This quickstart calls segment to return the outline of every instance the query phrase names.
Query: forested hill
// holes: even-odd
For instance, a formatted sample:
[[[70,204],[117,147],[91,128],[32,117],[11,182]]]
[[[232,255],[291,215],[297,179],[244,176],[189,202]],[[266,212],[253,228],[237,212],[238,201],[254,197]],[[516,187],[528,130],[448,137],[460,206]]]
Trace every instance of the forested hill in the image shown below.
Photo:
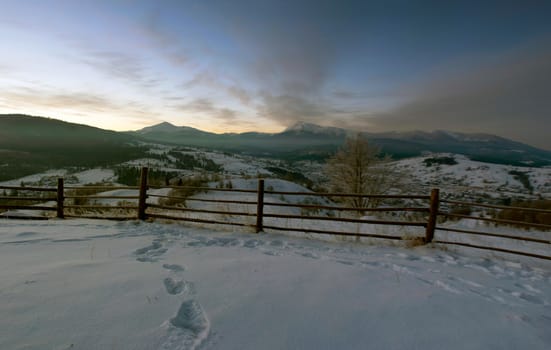
[[[21,150],[36,150],[45,147],[51,148],[90,147],[110,145],[121,145],[132,141],[136,139],[129,135],[125,134],[84,125],[71,123],[55,119],[22,115],[0,115],[0,147],[5,148],[13,148]]]
[[[114,164],[141,157],[145,154],[146,149],[137,145],[135,138],[127,134],[46,118],[23,115],[0,115],[0,165],[3,169],[0,173],[0,180],[17,176],[22,176],[51,168],[69,166],[98,166]]]

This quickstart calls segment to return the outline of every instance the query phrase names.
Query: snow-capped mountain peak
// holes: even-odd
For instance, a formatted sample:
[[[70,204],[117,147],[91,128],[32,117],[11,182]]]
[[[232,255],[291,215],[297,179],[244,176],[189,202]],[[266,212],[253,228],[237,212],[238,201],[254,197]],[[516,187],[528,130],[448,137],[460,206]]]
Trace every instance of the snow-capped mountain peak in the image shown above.
[[[302,121],[298,121],[298,122],[289,127],[284,130],[285,133],[289,132],[300,133],[325,134],[338,135],[344,135],[348,132],[344,129],[333,127],[328,127]]]

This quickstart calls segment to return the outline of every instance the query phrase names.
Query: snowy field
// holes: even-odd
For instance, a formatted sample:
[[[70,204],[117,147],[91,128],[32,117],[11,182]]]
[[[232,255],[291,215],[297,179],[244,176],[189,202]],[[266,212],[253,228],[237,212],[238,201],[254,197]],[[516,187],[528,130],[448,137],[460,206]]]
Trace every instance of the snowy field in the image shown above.
[[[0,220],[0,349],[421,349],[550,349],[551,342],[551,262],[518,257],[496,258],[472,250],[448,251],[430,247],[407,248],[398,246],[357,244],[306,239],[270,233],[260,235],[232,232],[219,232],[174,224],[80,220],[26,221]]]
[[[467,192],[473,195],[484,193],[493,197],[521,197],[532,198],[536,195],[551,199],[551,167],[542,168],[528,167],[523,167],[474,161],[462,155],[447,153],[440,153],[427,156],[409,158],[397,161],[391,163],[393,168],[407,174],[409,183],[419,191],[425,191],[429,188],[438,187],[444,192],[454,196]],[[425,160],[434,157],[451,157],[458,163],[453,165],[440,164],[427,167],[424,163]],[[514,172],[525,174],[532,188],[532,193],[515,177]]]

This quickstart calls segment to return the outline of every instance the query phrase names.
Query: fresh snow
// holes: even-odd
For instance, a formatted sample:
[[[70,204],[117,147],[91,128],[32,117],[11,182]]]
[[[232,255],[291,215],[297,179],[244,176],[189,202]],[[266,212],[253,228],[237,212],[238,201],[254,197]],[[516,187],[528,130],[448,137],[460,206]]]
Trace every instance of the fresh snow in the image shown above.
[[[175,224],[79,220],[26,221],[0,220],[0,349],[371,349],[550,349],[551,342],[551,263],[541,260],[511,256],[496,258],[471,250],[449,251],[427,246],[408,248],[399,246],[358,244],[339,241],[329,242],[270,233],[264,234],[221,232]]]
[[[540,195],[545,198],[551,198],[551,168],[522,167],[473,161],[462,155],[443,153],[405,159],[393,162],[391,166],[407,175],[410,192],[421,191],[425,192],[430,188],[439,187],[442,192],[454,196],[466,195],[479,196],[484,193],[490,196],[498,196],[504,198],[515,196],[530,198]],[[426,159],[435,157],[453,157],[458,164],[452,165],[433,165],[428,167],[422,162]],[[517,171],[526,173],[533,188],[532,195],[510,172]]]

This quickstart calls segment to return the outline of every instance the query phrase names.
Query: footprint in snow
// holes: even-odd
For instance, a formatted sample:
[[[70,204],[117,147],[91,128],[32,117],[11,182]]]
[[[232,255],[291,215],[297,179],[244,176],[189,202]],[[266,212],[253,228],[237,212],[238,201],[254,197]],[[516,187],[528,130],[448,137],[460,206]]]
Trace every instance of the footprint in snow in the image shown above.
[[[267,250],[268,251],[264,251],[262,252],[266,255],[273,256],[281,256],[282,254],[275,251],[271,251]]]
[[[142,262],[153,262],[158,261],[160,256],[164,254],[168,249],[163,247],[161,242],[157,240],[154,240],[151,245],[141,248],[137,249],[134,253],[135,256],[137,256],[136,260]]]
[[[369,268],[378,268],[382,266],[383,265],[379,262],[375,261],[362,261],[361,264]]]
[[[310,252],[298,252],[300,253],[296,253],[299,255],[307,258],[316,259],[320,259],[320,257]]]
[[[210,331],[210,324],[200,304],[193,300],[188,300],[183,302],[175,316],[169,320],[166,324],[168,328],[167,332],[167,336],[164,342],[161,346],[161,349],[180,350],[189,349],[193,349],[202,344],[208,338]]]
[[[522,292],[513,292],[512,295],[520,299],[532,304],[539,305],[546,305],[547,303],[546,301],[538,297],[538,296]]]
[[[524,289],[528,291],[529,292],[536,294],[542,294],[542,291],[532,286],[533,285],[525,284],[515,283],[515,285],[516,287]]]
[[[353,264],[355,263],[351,261],[341,260],[336,260],[334,261],[340,264],[351,266],[355,265]]]
[[[181,272],[185,271],[185,268],[183,266],[176,264],[163,264],[163,268],[168,270],[172,272]]]
[[[16,237],[28,237],[38,235],[38,233],[36,232],[22,232],[18,234],[17,233]]]
[[[250,239],[246,241],[245,241],[243,245],[244,247],[251,248],[255,248],[259,246],[264,244],[265,243],[259,240],[254,239]]]
[[[283,241],[281,240],[276,240],[269,242],[269,245],[279,247],[283,247],[285,245]]]
[[[188,281],[180,280],[175,280],[172,278],[168,277],[163,280],[163,283],[167,292],[172,295],[185,294],[192,295],[190,294],[195,294],[195,288],[193,283]]]

